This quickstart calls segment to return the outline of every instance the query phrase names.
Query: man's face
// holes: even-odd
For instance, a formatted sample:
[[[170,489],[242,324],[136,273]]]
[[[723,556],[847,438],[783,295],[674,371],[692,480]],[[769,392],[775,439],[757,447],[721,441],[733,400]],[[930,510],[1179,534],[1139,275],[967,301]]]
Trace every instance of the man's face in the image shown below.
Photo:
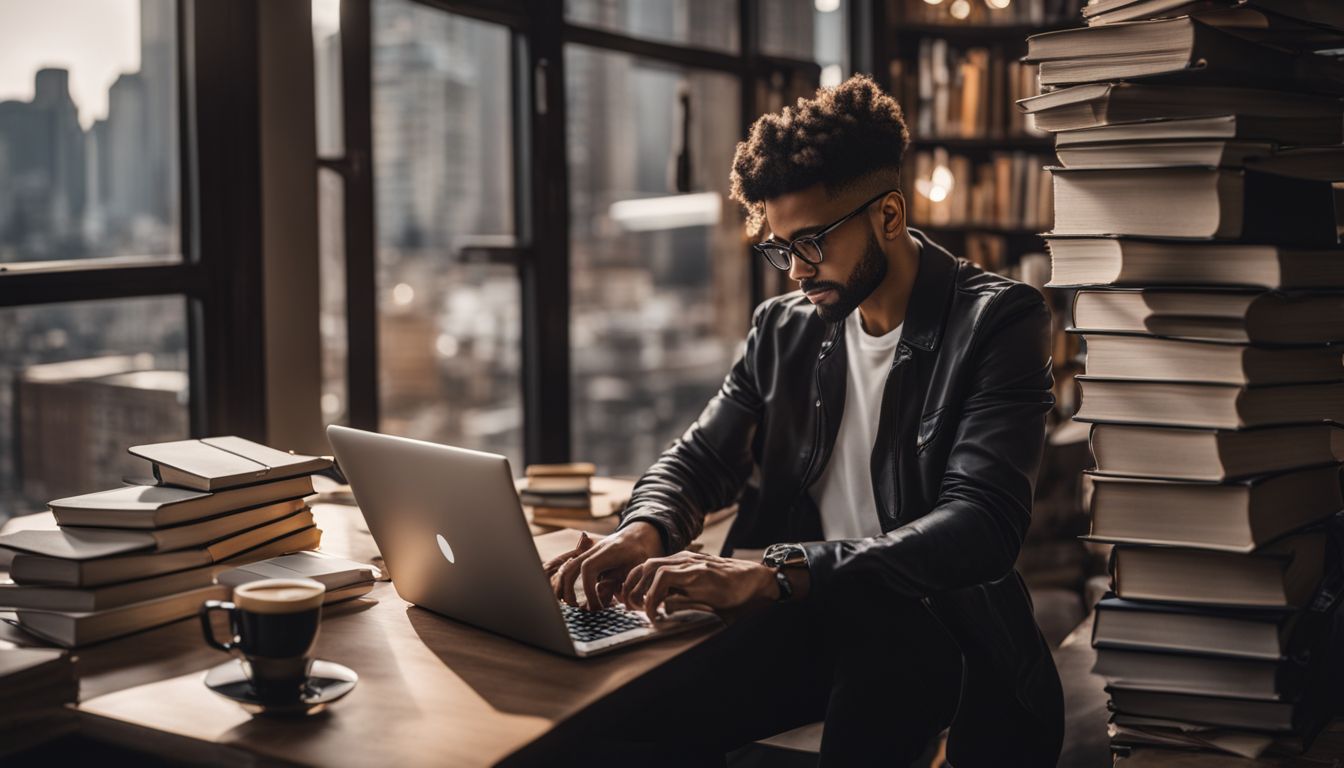
[[[823,257],[821,264],[813,266],[796,257],[792,259],[789,275],[814,305],[819,317],[829,322],[842,321],[879,286],[887,275],[888,263],[873,229],[871,216],[881,203],[875,203],[827,234],[820,244]],[[821,184],[808,189],[779,196],[765,202],[766,227],[776,241],[787,242],[818,231],[844,216],[864,201],[863,194],[830,195]]]

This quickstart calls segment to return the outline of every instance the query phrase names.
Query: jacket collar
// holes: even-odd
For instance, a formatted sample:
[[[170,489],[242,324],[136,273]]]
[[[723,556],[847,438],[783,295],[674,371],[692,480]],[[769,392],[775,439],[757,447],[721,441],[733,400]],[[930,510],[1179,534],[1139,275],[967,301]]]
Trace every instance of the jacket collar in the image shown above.
[[[942,335],[953,292],[959,267],[957,259],[945,249],[931,240],[920,230],[909,227],[908,232],[922,245],[919,256],[919,267],[908,304],[901,336],[903,342],[925,351],[936,351]]]

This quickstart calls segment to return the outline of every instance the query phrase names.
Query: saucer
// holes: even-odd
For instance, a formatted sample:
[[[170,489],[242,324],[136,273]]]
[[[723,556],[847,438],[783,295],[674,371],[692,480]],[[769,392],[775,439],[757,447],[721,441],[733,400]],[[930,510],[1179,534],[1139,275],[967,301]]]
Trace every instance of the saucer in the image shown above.
[[[265,703],[258,698],[248,677],[242,659],[232,659],[209,670],[204,681],[206,686],[215,693],[238,703],[246,710],[255,714],[296,715],[314,714],[324,709],[326,705],[343,697],[354,688],[359,677],[353,670],[333,662],[317,659],[312,662],[309,678],[305,684],[302,696],[295,701],[281,704]]]

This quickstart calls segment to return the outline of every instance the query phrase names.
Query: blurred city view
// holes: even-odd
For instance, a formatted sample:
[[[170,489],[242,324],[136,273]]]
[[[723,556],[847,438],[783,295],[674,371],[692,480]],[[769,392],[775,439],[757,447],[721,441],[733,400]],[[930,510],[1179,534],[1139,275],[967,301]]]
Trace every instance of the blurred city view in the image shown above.
[[[572,455],[612,474],[638,474],[691,423],[722,381],[745,334],[750,312],[750,270],[739,208],[727,198],[728,169],[742,122],[739,78],[572,43],[564,50],[565,99],[569,193]],[[407,0],[374,0],[372,78],[380,409],[382,431],[502,453],[522,471],[522,364],[520,285],[514,265],[488,256],[526,245],[526,224],[517,220],[510,31]],[[0,35],[0,163],[0,266],[14,271],[55,260],[172,261],[182,259],[176,0],[55,0],[41,5],[2,0],[7,25]],[[0,309],[0,517],[38,509],[51,498],[108,487],[143,470],[124,454],[128,445],[187,435],[187,307],[183,297],[108,300]],[[565,0],[571,22],[661,42],[739,52],[736,5],[702,0]],[[329,422],[344,421],[347,411],[342,182],[334,170],[318,170],[321,255],[322,413]],[[818,62],[824,83],[841,78],[845,3],[836,0],[762,0],[761,50]],[[313,0],[318,154],[343,154],[339,0]],[[121,46],[118,53],[80,50],[71,19],[82,19]]]
[[[9,48],[8,71],[31,79],[31,96],[17,98],[0,91],[0,266],[18,270],[34,262],[92,259],[159,261],[180,259],[176,9],[174,0],[106,0],[97,11],[127,20],[136,37],[116,41],[140,66],[107,75],[104,115],[76,101],[71,77],[92,75],[70,68],[69,24],[79,23],[72,3],[8,4],[3,13],[9,24],[0,30],[0,46]],[[0,518],[40,508],[49,498],[116,485],[123,476],[145,471],[124,451],[129,444],[187,436],[186,313],[182,298],[154,298],[56,304],[0,310]]]
[[[604,473],[638,475],[690,424],[719,386],[745,334],[750,310],[749,270],[739,208],[727,198],[728,171],[741,124],[738,78],[571,44],[564,51],[569,190],[573,459],[594,461]],[[506,28],[401,0],[375,0],[373,24],[373,120],[378,272],[381,422],[384,431],[506,454],[521,467],[522,431],[519,283],[513,267],[471,259],[472,249],[513,247],[520,242],[513,211],[509,38]],[[565,15],[573,22],[672,43],[737,50],[736,8],[731,4],[693,0],[566,0]],[[820,62],[826,79],[840,80],[843,23],[838,2],[771,0],[761,32],[762,48]],[[319,144],[339,152],[339,97],[329,85],[339,70],[339,32],[329,27],[318,31]],[[324,280],[328,419],[341,419],[344,365],[342,286]],[[339,243],[339,215],[324,216],[323,243]],[[323,211],[340,212],[334,188],[325,195]]]

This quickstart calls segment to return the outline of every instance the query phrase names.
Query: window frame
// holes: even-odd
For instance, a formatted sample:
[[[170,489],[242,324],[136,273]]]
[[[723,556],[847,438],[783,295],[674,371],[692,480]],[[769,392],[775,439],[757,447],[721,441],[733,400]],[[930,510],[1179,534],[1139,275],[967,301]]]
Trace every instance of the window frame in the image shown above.
[[[570,264],[564,49],[571,44],[736,76],[740,85],[740,136],[745,136],[757,113],[756,84],[781,71],[820,83],[820,66],[813,61],[761,54],[757,48],[757,0],[735,0],[739,21],[739,45],[736,53],[649,40],[569,22],[564,16],[564,0],[411,0],[426,7],[506,27],[510,34],[515,207],[514,219],[518,224],[518,246],[478,255],[494,262],[513,265],[519,273],[522,320],[523,455],[527,463],[570,461],[571,453]],[[345,184],[345,233],[348,421],[352,427],[378,430],[379,408],[371,104],[372,0],[341,0],[341,36],[344,155],[319,158],[319,166],[337,171]],[[752,307],[765,298],[765,270],[744,242],[743,255],[749,262]],[[848,15],[847,42],[866,41],[855,0]],[[867,55],[861,59],[853,51],[850,64],[856,72],[871,69]]]
[[[257,0],[177,0],[177,48],[180,192],[180,262],[166,263],[160,258],[21,263],[0,265],[0,308],[113,299],[178,296],[186,300],[190,434],[231,434],[264,440],[266,424],[264,318],[254,307],[261,300],[262,274],[259,69]]]

